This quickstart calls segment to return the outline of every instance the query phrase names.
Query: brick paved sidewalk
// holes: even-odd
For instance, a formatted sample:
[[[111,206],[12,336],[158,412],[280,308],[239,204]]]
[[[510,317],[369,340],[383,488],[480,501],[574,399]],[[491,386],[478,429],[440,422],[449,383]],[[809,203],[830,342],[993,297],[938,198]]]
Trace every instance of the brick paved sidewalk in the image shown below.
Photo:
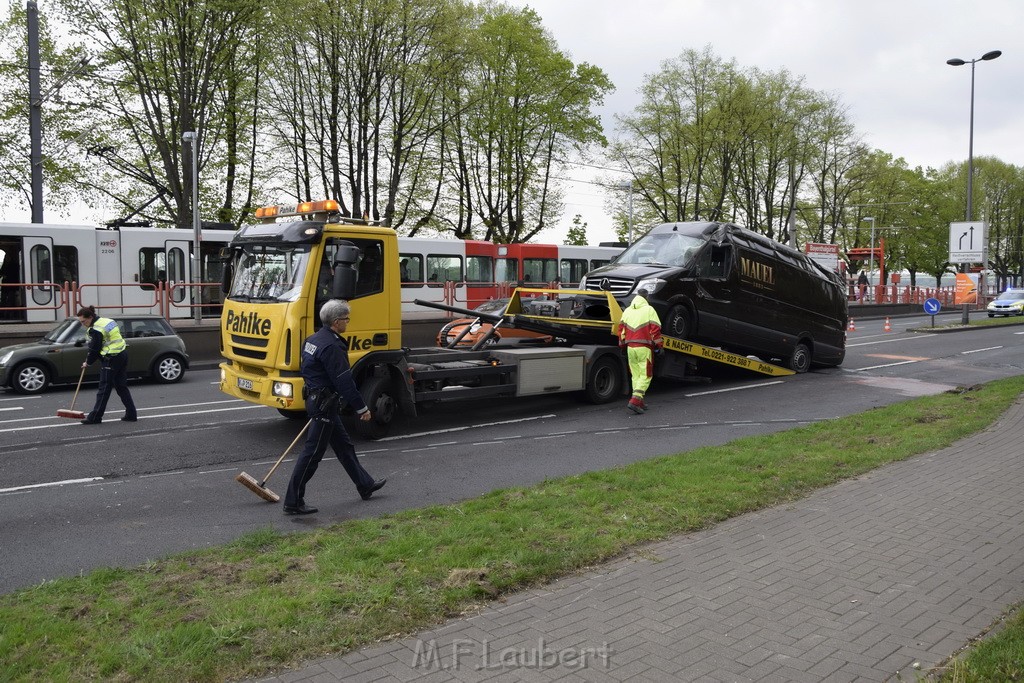
[[[312,662],[264,681],[854,681],[915,680],[914,662],[924,670],[934,667],[997,619],[1006,607],[1024,597],[1024,405],[1019,401],[992,428],[942,451],[896,463],[789,504],[735,518],[706,531],[656,543],[594,571],[509,597],[471,616],[410,638]]]

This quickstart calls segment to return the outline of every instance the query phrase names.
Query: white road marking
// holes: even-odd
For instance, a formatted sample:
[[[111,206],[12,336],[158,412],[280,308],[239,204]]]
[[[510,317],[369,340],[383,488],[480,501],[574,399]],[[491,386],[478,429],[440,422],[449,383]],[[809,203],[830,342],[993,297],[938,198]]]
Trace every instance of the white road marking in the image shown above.
[[[30,485],[26,485],[0,489],[0,494],[39,488],[50,487],[92,482],[102,480],[104,477],[93,477],[89,478],[75,479],[43,483]]]
[[[891,367],[908,364],[916,363],[922,361],[914,360],[909,360],[907,361],[903,361],[879,365],[853,369],[844,368],[845,371],[852,372],[859,372],[876,369]]]
[[[995,350],[1000,349],[1005,347],[1001,346],[993,346],[995,347],[990,347],[979,349],[960,352],[962,355],[966,355],[981,352]]]
[[[0,408],[0,412],[9,411],[14,411],[23,410],[24,408],[20,406],[16,406],[18,407],[8,407]]]
[[[256,405],[244,405],[239,407],[229,408],[222,408],[199,411],[192,411],[145,416],[139,415],[140,420],[204,414],[223,412],[264,408],[264,406]],[[0,429],[0,433],[4,433],[40,429],[45,429],[72,426],[77,426],[81,423],[75,421],[68,423],[45,425],[40,425]],[[10,422],[25,421],[29,421],[27,420],[15,420]],[[32,418],[37,420],[42,418]]]
[[[429,431],[412,434],[389,437],[379,439],[379,442],[407,439],[438,434],[443,434],[456,432],[485,427],[512,424],[556,417],[554,414],[547,414],[532,417],[493,422],[489,423],[482,423],[460,427]]]
[[[748,385],[716,390],[712,390],[685,394],[686,397],[693,397],[716,394],[742,390],[752,389],[785,383],[779,379],[777,381],[766,382],[752,385]]]
[[[0,398],[0,402],[11,401],[15,401],[36,400],[42,397],[38,396],[22,396],[24,397],[4,398]]]

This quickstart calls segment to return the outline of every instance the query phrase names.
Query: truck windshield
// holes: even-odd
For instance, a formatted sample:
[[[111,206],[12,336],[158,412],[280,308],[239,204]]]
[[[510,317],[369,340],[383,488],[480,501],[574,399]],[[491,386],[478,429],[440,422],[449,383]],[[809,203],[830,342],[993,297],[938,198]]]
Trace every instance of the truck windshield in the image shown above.
[[[705,241],[702,237],[682,234],[675,232],[665,232],[646,235],[628,248],[615,260],[615,264],[649,264],[679,267],[686,266],[697,250]]]
[[[303,283],[310,258],[310,245],[246,245],[239,256],[229,298],[248,301],[277,301],[288,302],[297,300],[301,294]]]

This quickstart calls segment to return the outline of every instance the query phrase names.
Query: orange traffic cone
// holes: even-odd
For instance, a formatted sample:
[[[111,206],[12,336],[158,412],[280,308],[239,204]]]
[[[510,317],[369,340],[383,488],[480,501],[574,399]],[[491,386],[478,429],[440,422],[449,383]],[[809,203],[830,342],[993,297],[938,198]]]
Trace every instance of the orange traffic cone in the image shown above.
[[[852,332],[856,331],[854,320],[853,318],[849,318],[848,326],[847,330],[848,332]]]
[[[886,317],[884,322],[883,329],[884,332],[891,332],[892,328],[889,317]]]

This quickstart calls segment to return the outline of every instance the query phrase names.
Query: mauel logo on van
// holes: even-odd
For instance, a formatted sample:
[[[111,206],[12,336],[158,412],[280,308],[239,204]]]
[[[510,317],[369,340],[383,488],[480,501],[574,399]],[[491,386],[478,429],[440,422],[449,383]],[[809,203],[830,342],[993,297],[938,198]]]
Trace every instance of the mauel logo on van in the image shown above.
[[[775,276],[773,267],[744,257],[740,257],[741,273],[741,277],[752,284],[756,287],[766,289],[773,289],[775,285]]]

